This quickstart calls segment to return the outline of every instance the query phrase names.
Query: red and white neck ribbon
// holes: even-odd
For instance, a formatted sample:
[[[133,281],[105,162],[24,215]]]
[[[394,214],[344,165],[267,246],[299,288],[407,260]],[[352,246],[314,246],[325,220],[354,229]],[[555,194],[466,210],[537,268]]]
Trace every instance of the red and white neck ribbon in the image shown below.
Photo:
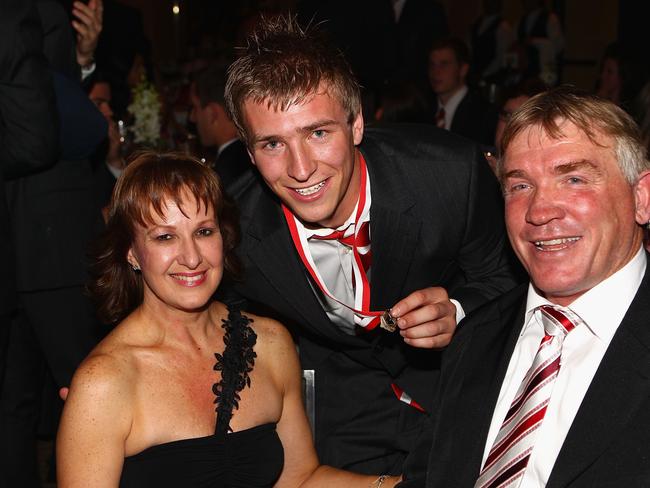
[[[353,255],[352,266],[355,286],[354,291],[354,305],[344,303],[332,294],[326,285],[314,262],[305,233],[298,230],[298,223],[297,219],[290,209],[283,204],[282,207],[294,245],[303,263],[313,280],[324,294],[331,299],[350,310],[354,313],[354,323],[367,330],[372,330],[379,325],[381,316],[384,311],[370,311],[370,285],[362,261],[360,251],[356,246],[352,247]],[[370,201],[367,169],[365,161],[362,155],[358,152],[360,167],[360,181],[359,198],[356,206],[354,223],[345,232],[346,237],[354,232],[355,240],[361,227],[361,216],[369,214]],[[363,254],[369,249],[362,249]]]

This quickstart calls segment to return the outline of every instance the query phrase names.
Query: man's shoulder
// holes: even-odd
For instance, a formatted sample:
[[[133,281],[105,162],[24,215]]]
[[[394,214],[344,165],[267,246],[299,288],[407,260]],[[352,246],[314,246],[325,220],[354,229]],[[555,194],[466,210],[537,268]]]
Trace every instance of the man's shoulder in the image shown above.
[[[510,321],[513,315],[519,311],[525,302],[528,288],[528,282],[517,285],[511,290],[487,302],[471,312],[468,315],[459,325],[459,330],[467,328],[473,328],[480,327],[490,322],[497,321]]]
[[[361,150],[380,151],[389,156],[397,155],[403,158],[409,158],[418,159],[424,157],[431,159],[432,157],[443,158],[473,159],[478,146],[473,142],[463,137],[446,130],[441,129],[429,124],[387,124],[368,127],[364,135],[364,139],[361,145]]]

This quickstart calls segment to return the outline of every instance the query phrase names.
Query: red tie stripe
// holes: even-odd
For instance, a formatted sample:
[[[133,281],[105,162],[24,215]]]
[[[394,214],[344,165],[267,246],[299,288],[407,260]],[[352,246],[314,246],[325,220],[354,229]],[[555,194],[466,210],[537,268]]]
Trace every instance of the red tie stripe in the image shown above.
[[[365,272],[367,273],[371,265],[372,257],[370,246],[369,222],[363,222],[360,227],[358,233],[352,232],[349,236],[345,237],[346,230],[338,230],[324,236],[314,235],[310,238],[320,240],[336,240],[350,248],[359,254]]]
[[[542,306],[535,311],[543,324],[545,333],[532,364],[522,382],[501,426],[476,483],[475,488],[517,487],[523,477],[534,446],[536,434],[543,421],[551,396],[554,382],[560,369],[561,347],[566,334],[572,330],[579,320],[569,309],[565,313],[551,306]],[[573,321],[566,316],[571,314]]]

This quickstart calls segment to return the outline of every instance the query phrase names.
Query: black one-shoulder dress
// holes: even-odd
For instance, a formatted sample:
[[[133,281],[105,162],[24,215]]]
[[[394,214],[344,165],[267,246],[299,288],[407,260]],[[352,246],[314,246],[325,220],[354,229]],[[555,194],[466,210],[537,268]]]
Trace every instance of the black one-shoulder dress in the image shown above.
[[[260,425],[242,431],[232,432],[229,426],[233,408],[238,408],[239,392],[250,383],[249,375],[254,365],[256,336],[250,325],[250,320],[237,310],[229,308],[228,319],[223,321],[225,349],[222,354],[215,353],[216,361],[214,369],[222,372],[222,380],[214,385],[217,420],[214,435],[203,437],[179,440],[150,447],[137,454],[125,458],[120,483],[121,488],[175,487],[192,488],[244,488],[271,487],[280,475],[284,460],[283,448],[273,423]]]

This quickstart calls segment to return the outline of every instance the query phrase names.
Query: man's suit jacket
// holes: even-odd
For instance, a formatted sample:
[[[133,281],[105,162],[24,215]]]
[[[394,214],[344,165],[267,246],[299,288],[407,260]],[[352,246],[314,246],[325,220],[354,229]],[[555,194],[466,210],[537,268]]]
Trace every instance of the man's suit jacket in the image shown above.
[[[96,145],[100,143],[106,132],[99,130],[88,131],[88,127],[105,127],[105,122],[93,103],[67,103],[71,98],[70,79],[61,74],[58,86],[64,88],[57,93],[60,113],[69,110],[64,117],[59,113],[59,124],[68,131],[75,127],[84,128],[79,137],[85,142],[72,148],[61,148],[60,154],[75,154],[79,159],[59,159],[54,166],[43,171],[7,181],[6,190],[16,257],[16,284],[18,291],[33,291],[83,285],[87,281],[86,266],[87,245],[92,235],[96,217],[93,194],[93,174],[90,162],[82,157],[84,153],[89,154]],[[50,64],[72,58],[67,53],[75,51],[72,36],[53,35],[44,37],[47,52],[51,57]],[[44,25],[63,24],[56,28],[48,27],[46,32],[60,32],[69,28],[67,16],[59,4],[50,0],[42,0],[38,3],[40,15],[44,15],[51,9],[59,14],[41,20]],[[74,67],[57,66],[57,73],[74,73]],[[76,93],[74,100],[81,100]],[[71,136],[62,140],[74,140]]]
[[[214,167],[221,180],[223,186],[227,188],[231,186],[246,173],[250,171],[252,166],[251,160],[245,145],[241,140],[237,139],[224,148],[218,156]]]
[[[43,51],[42,30],[36,10],[32,1],[20,0],[0,0],[0,255],[4,256],[9,269],[5,269],[0,285],[0,316],[8,313],[15,304],[12,266],[14,261],[10,238],[10,221],[6,203],[4,179],[14,178],[45,169],[55,163],[58,146],[58,125],[52,81]]]
[[[303,369],[315,369],[316,399],[316,445],[322,462],[369,472],[401,471],[401,463],[419,430],[423,415],[395,398],[390,386],[393,381],[429,411],[432,404],[432,385],[437,374],[438,352],[407,347],[399,335],[379,330],[354,336],[344,334],[329,320],[318,299],[293,244],[278,201],[262,182],[249,186],[237,199],[241,214],[242,240],[239,250],[245,269],[245,280],[236,288],[247,298],[277,312],[277,316],[297,334]],[[431,286],[442,286],[469,311],[513,286],[502,218],[501,200],[495,180],[474,145],[464,139],[433,127],[413,126],[367,129],[360,149],[366,160],[370,177],[372,198],[370,221],[373,261],[371,269],[371,308],[384,311],[415,290]]]
[[[548,480],[547,488],[650,487],[650,308],[650,266],[646,274],[594,377],[570,429]],[[440,402],[433,419],[433,444],[422,439],[421,453],[430,452],[426,486],[423,481],[402,484],[406,487],[473,487],[478,475],[492,415],[509,362],[523,324],[527,287],[522,285],[498,300],[479,309],[463,323],[445,354],[442,370]]]
[[[484,146],[493,146],[498,116],[498,112],[496,108],[481,97],[479,93],[475,92],[470,89],[460,103],[457,108],[452,121],[450,129],[453,132],[468,138]]]

